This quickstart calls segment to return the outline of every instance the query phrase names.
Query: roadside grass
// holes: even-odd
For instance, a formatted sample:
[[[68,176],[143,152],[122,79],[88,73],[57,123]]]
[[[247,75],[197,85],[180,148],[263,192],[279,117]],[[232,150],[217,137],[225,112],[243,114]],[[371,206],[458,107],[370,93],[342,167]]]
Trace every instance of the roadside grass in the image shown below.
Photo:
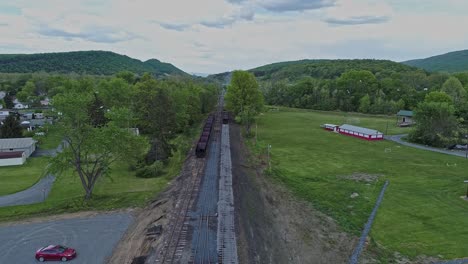
[[[343,124],[343,114],[282,108],[277,112],[268,112],[259,117],[258,124],[258,139],[256,147],[250,140],[251,147],[257,155],[266,156],[266,145],[271,144],[271,160],[272,168],[268,175],[286,185],[297,195],[309,201],[318,209],[333,217],[348,232],[359,235],[374,205],[379,192],[385,180],[389,179],[390,183],[370,234],[376,245],[388,253],[397,251],[412,258],[421,255],[438,256],[445,259],[468,257],[468,228],[465,227],[468,222],[468,202],[460,198],[465,192],[463,181],[468,170],[468,161],[462,158],[407,147],[388,141],[367,141],[326,131],[319,127],[323,123]],[[347,114],[347,120],[354,120],[356,125],[385,131],[387,120],[396,120],[392,118]],[[346,176],[354,173],[381,175],[376,182],[366,182],[347,179]],[[389,127],[389,133],[407,133],[407,128]],[[360,194],[355,198],[349,198],[354,193]]]
[[[49,195],[44,203],[19,206],[4,207],[0,208],[0,221],[9,221],[22,219],[34,216],[42,216],[88,210],[111,210],[130,207],[142,207],[166,187],[170,180],[179,174],[181,168],[185,160],[186,154],[190,149],[192,140],[198,135],[199,131],[197,126],[188,133],[177,137],[172,143],[179,148],[173,154],[166,167],[165,174],[157,178],[139,178],[135,176],[135,172],[129,170],[129,166],[125,163],[114,164],[109,177],[102,177],[98,181],[93,192],[93,197],[88,201],[84,201],[84,192],[79,177],[71,171],[60,176],[56,180]]]
[[[41,177],[45,175],[45,168],[48,162],[48,157],[41,157],[39,158],[31,158],[27,159],[26,163],[22,165],[14,166],[0,167],[0,196],[15,193],[26,189],[35,184]]]

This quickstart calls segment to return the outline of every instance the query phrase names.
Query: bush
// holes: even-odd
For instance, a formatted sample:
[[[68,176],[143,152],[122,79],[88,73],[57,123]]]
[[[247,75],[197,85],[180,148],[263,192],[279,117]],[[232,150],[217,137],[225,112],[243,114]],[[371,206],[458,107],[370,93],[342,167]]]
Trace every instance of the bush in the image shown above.
[[[164,169],[164,165],[162,161],[155,161],[153,164],[145,166],[141,168],[137,169],[136,174],[137,177],[144,178],[153,178],[158,177],[163,175],[165,171]]]

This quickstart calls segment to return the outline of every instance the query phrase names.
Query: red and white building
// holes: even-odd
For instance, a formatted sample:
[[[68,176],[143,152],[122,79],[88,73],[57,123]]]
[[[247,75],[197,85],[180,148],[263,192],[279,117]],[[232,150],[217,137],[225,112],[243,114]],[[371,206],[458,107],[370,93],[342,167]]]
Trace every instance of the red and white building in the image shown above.
[[[345,124],[343,124],[337,128],[338,133],[342,134],[356,137],[361,138],[367,140],[380,140],[384,139],[384,135],[382,132],[375,130],[356,126]]]
[[[337,132],[337,130],[339,126],[334,124],[324,124],[320,126],[326,130]]]

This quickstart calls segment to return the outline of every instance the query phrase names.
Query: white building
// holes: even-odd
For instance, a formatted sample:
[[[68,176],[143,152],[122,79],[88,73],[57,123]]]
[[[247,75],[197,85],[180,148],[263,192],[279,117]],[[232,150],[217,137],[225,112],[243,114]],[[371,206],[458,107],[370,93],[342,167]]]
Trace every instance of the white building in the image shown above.
[[[24,164],[26,160],[26,156],[24,152],[18,151],[14,152],[0,152],[0,167],[5,166],[23,165]]]
[[[6,92],[4,91],[0,91],[0,99],[4,99],[6,95]]]
[[[8,111],[0,111],[0,121],[2,121],[6,119],[10,114],[10,112]]]
[[[0,139],[0,153],[3,152],[24,152],[24,153],[27,159],[35,150],[36,148],[36,141],[32,138],[6,138],[4,139]]]

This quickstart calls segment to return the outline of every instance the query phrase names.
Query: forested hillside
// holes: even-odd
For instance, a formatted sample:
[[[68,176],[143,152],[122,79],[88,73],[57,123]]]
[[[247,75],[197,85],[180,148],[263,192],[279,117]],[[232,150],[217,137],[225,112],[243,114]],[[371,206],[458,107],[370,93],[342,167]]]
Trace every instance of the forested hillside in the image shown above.
[[[249,70],[254,73],[260,80],[273,81],[283,80],[294,81],[305,77],[309,77],[321,79],[333,79],[338,77],[345,72],[351,70],[366,70],[383,77],[389,76],[393,73],[398,72],[396,73],[415,71],[415,68],[391,61],[385,60],[373,60],[368,59],[364,60],[306,60],[283,62],[276,63],[263,66]]]
[[[181,75],[187,74],[171,64],[161,62],[155,59],[151,59],[145,62],[112,52],[104,51],[78,51],[76,52],[48,53],[36,54],[6,54],[0,55],[0,72],[7,73],[23,73],[42,72],[65,73],[73,73],[95,75],[111,75],[123,71],[129,71],[140,74],[147,72],[155,76],[172,75],[176,74]]]
[[[419,59],[402,62],[404,64],[421,68],[429,71],[452,72],[459,72],[468,71],[468,50],[463,50],[461,51],[457,51],[435,56],[423,59]]]

